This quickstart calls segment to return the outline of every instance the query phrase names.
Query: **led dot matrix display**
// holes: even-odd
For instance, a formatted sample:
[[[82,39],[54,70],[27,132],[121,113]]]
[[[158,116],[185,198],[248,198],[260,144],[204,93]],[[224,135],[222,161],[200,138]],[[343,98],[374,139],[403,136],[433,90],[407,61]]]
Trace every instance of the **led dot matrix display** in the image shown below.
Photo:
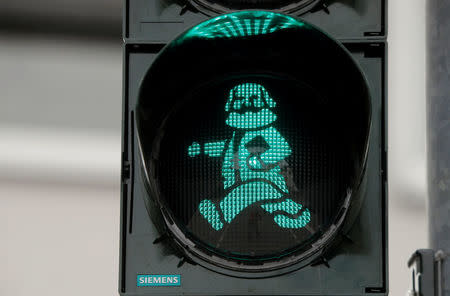
[[[329,111],[323,110],[321,115],[312,116],[308,113],[317,111],[321,107],[313,92],[302,86],[294,86],[305,95],[305,101],[300,100],[283,86],[284,82],[271,79],[260,79],[259,83],[235,79],[200,89],[188,96],[185,101],[168,119],[164,129],[167,135],[161,140],[158,178],[160,190],[174,215],[188,235],[206,247],[234,257],[251,258],[262,260],[283,254],[307,244],[330,224],[339,210],[348,188],[344,180],[350,169],[345,160],[347,156],[342,148],[335,148],[332,138],[333,128],[308,130],[317,124],[323,123]],[[293,106],[298,111],[292,112]]]

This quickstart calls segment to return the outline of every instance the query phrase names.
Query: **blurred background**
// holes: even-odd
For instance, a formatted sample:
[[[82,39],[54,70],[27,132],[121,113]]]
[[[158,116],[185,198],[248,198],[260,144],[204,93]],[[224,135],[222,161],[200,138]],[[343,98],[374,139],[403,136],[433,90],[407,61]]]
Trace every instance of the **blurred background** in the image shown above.
[[[2,0],[0,5],[0,234],[2,238],[0,246],[0,295],[117,295],[119,240],[119,195],[122,71],[121,40],[121,0]],[[410,283],[410,274],[406,266],[407,260],[414,250],[427,246],[425,127],[425,0],[397,0],[389,2],[389,209],[390,287],[391,295],[405,295]]]

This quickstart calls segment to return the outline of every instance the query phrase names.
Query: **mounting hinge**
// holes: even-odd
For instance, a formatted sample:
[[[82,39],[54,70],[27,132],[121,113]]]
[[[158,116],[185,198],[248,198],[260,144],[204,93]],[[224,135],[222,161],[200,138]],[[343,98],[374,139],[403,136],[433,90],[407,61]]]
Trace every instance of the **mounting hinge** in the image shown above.
[[[122,173],[121,178],[123,183],[125,183],[130,179],[131,171],[131,165],[129,161],[123,161],[122,168]]]

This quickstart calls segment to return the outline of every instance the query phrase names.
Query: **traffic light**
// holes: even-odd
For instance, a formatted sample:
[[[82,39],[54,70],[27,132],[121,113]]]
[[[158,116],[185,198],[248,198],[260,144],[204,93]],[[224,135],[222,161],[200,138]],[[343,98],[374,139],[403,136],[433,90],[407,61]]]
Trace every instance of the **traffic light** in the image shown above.
[[[130,0],[126,2],[123,125],[121,255],[120,294],[125,295],[346,295],[387,294],[385,81],[385,1],[362,0],[347,4],[336,1],[328,5],[323,1],[222,1],[194,0],[186,3]]]

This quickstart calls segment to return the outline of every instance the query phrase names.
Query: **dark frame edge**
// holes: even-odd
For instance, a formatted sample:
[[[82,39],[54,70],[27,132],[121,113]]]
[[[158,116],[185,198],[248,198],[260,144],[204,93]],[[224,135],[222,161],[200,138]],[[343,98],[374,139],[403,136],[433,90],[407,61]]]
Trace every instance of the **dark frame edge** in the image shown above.
[[[121,157],[120,202],[120,238],[121,238],[119,250],[120,254],[119,255],[119,293],[122,294],[126,291],[125,279],[126,257],[126,244],[128,213],[128,189],[129,185],[125,179],[125,165],[127,161],[129,164],[129,139],[128,122],[129,118],[128,103],[128,67],[129,63],[128,58],[128,49],[126,44],[123,44],[123,64],[122,68],[123,72],[122,93],[122,138]]]

